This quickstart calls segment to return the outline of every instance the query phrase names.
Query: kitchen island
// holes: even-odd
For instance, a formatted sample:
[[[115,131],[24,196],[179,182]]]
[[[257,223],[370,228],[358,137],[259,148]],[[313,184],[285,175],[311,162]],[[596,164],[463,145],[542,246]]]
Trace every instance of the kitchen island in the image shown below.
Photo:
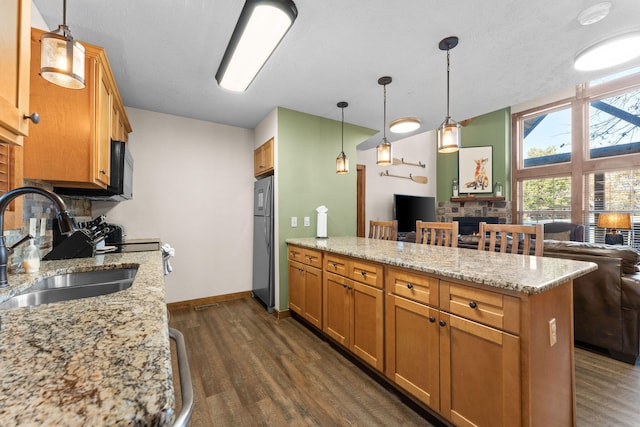
[[[109,254],[88,258],[42,262],[39,273],[9,275],[9,287],[0,289],[0,302],[31,286],[41,278],[59,274],[107,269],[137,267],[137,273],[130,288],[113,294],[31,307],[0,310],[0,425],[62,425],[66,426],[133,425],[163,426],[173,421],[175,405],[167,315],[165,301],[162,255],[159,251]]]
[[[457,425],[562,426],[575,425],[575,404],[573,342],[573,311],[572,280],[598,268],[594,263],[397,242],[351,237],[331,237],[327,239],[303,238],[287,239],[289,266],[288,272],[290,309],[311,326],[367,364],[400,390],[444,421]]]

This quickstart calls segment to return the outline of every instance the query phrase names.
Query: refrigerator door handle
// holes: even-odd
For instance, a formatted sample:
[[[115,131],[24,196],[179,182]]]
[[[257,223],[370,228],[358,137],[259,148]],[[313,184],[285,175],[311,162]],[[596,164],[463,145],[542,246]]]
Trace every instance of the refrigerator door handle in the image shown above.
[[[268,250],[271,251],[271,244],[269,236],[270,236],[270,228],[272,219],[272,215],[273,205],[271,198],[271,182],[269,182],[267,186],[265,202],[266,202],[265,206],[267,207],[265,210],[267,220],[265,222],[265,242]]]

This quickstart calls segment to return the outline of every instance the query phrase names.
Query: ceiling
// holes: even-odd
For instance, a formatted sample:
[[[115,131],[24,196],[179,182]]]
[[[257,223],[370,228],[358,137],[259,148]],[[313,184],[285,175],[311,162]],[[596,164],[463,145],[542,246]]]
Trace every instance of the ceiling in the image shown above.
[[[580,26],[576,18],[581,11],[600,0],[494,0],[489,2],[473,0],[294,0],[298,9],[298,19],[245,93],[233,93],[219,87],[214,77],[244,2],[240,0],[78,0],[67,2],[67,22],[75,38],[105,48],[125,106],[252,129],[275,107],[279,106],[340,121],[341,112],[335,103],[346,100],[345,122],[383,131],[383,89],[376,81],[386,74],[394,79],[387,87],[387,121],[406,116],[417,116],[424,125],[416,133],[437,128],[446,115],[446,53],[438,49],[439,40],[455,34],[461,41],[451,52],[451,117],[460,121],[567,89],[576,84],[628,68],[640,66],[640,60],[603,72],[579,73],[571,67],[575,54],[590,44],[615,34],[640,29],[640,0],[614,0],[609,16],[594,25]],[[33,0],[51,30],[62,24],[62,0]],[[374,147],[381,138],[379,133],[359,147]],[[391,141],[404,137],[386,132]]]

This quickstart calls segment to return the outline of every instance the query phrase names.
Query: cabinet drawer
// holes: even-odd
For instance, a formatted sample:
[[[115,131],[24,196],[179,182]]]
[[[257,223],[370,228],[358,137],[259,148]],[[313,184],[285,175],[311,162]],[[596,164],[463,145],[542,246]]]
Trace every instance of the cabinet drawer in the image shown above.
[[[518,298],[487,290],[440,280],[440,306],[442,310],[497,328],[516,334],[520,332],[520,302]]]
[[[306,265],[312,266],[321,269],[322,267],[322,252],[316,250],[294,246],[289,245],[288,248],[288,259],[300,262]]]
[[[388,273],[387,280],[387,292],[400,296],[422,303],[437,306],[439,294],[438,290],[439,286],[439,280],[428,276],[391,268]]]
[[[346,258],[336,255],[330,253],[326,253],[324,258],[325,270],[339,275],[347,277],[349,273],[349,266],[350,260]]]
[[[354,280],[379,288],[383,288],[383,270],[382,265],[375,263],[367,262],[356,259],[353,259],[350,267],[351,273],[350,277]]]

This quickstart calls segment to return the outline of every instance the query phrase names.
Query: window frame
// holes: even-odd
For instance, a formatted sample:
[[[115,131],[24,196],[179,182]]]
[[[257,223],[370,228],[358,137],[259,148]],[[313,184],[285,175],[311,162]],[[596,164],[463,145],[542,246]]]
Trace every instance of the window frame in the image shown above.
[[[592,101],[605,98],[629,91],[640,89],[640,72],[596,85],[582,84],[576,86],[574,96],[562,98],[558,100],[512,114],[512,179],[513,183],[511,192],[512,208],[511,216],[514,223],[521,223],[523,203],[522,193],[523,181],[527,180],[567,176],[571,178],[571,223],[583,223],[584,217],[589,211],[585,197],[588,176],[593,173],[605,172],[640,168],[640,153],[625,154],[591,159],[589,155],[590,146],[589,127],[589,106]],[[525,119],[542,114],[559,110],[567,107],[571,109],[571,162],[524,167],[523,123]]]

